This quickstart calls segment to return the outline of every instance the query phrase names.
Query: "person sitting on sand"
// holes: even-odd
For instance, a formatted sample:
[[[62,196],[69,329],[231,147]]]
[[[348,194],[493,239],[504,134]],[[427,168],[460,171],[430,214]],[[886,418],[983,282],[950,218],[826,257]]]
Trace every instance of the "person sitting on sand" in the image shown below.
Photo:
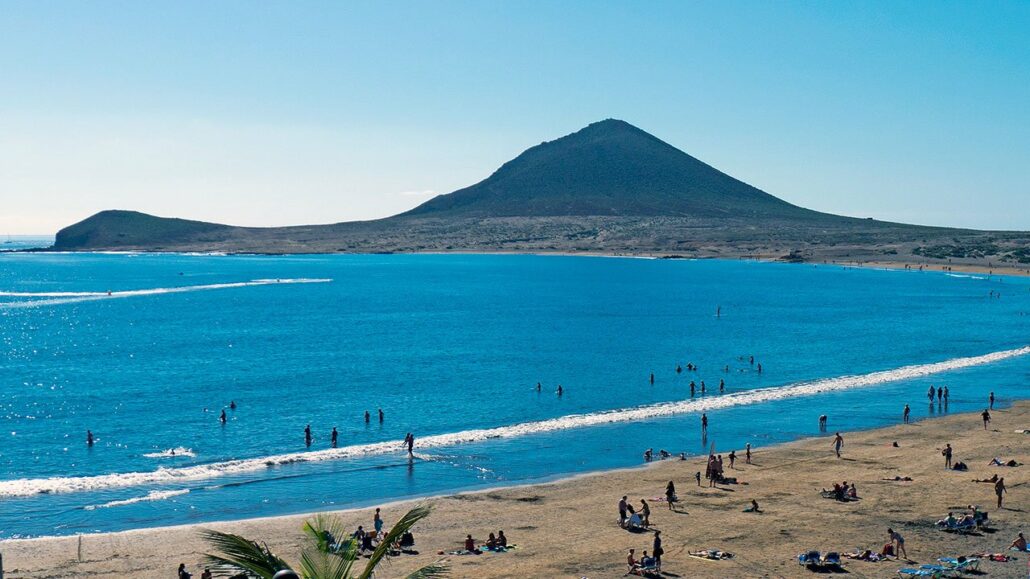
[[[497,537],[497,543],[499,547],[504,548],[508,547],[508,542],[507,538],[504,533],[503,530],[499,530]]]
[[[209,568],[205,568],[201,576],[201,579],[213,579],[213,575],[210,569]]]
[[[1027,541],[1022,532],[1019,532],[1016,539],[1011,543],[1010,549],[1024,552],[1028,552],[1028,545]]]
[[[184,563],[180,563],[177,573],[178,573],[178,579],[190,579],[192,575],[187,571]]]
[[[891,481],[904,481],[909,482],[913,480],[911,477],[907,476],[901,477],[903,476],[896,476],[892,478],[885,478],[880,480]]]
[[[851,483],[851,485],[849,489],[847,494],[850,499],[858,499],[857,490],[855,483]]]
[[[628,573],[635,573],[639,568],[639,564],[635,557],[635,549],[629,549],[626,562],[628,567]]]
[[[359,525],[358,529],[352,534],[353,538],[359,541],[363,540],[366,534],[365,529],[364,531],[363,526]]]
[[[640,566],[643,568],[651,568],[654,566],[655,562],[653,557],[648,556],[648,552],[645,550],[642,554],[640,561]]]
[[[464,544],[464,550],[470,552],[476,552],[475,542],[469,533],[467,535]]]
[[[489,535],[485,545],[488,550],[493,550],[497,548],[498,544],[497,539],[492,531]]]
[[[745,508],[743,512],[747,512],[760,513],[761,511],[758,504],[756,500],[752,499],[751,502],[751,507]]]

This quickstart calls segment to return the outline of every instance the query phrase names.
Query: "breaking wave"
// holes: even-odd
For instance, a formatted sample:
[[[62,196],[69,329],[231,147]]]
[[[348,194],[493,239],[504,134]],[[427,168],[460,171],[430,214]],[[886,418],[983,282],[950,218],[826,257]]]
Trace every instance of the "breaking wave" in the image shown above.
[[[494,439],[510,438],[615,423],[640,421],[689,413],[703,412],[736,406],[748,405],[864,387],[905,380],[981,365],[1030,354],[1030,345],[1020,348],[926,364],[908,366],[864,374],[822,379],[783,386],[757,389],[703,398],[661,403],[637,407],[573,415],[512,425],[427,436],[416,440],[418,449],[445,447]],[[240,474],[297,463],[311,463],[403,452],[403,441],[398,440],[322,450],[291,453],[176,468],[160,468],[154,471],[121,473],[82,477],[59,477],[0,481],[0,498],[23,497],[46,493],[85,492],[116,488],[127,488],[150,484],[171,484]]]
[[[29,298],[23,301],[0,302],[0,309],[26,308],[110,299],[214,290],[282,284],[328,283],[333,279],[315,278],[285,278],[281,279],[256,279],[251,281],[188,286],[157,288],[106,292],[18,292],[0,291],[0,297]]]
[[[93,510],[121,506],[143,502],[147,502],[163,500],[177,496],[185,495],[190,492],[187,488],[179,490],[152,491],[144,496],[121,500],[117,500],[97,505],[89,505],[82,508],[85,510]]]

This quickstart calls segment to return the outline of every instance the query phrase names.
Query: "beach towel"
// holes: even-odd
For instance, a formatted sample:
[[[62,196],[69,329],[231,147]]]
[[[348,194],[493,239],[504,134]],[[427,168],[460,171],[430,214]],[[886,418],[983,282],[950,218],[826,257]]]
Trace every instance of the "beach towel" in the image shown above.
[[[898,575],[901,577],[924,577],[937,578],[941,576],[941,572],[924,569],[919,569],[903,568],[898,571]]]

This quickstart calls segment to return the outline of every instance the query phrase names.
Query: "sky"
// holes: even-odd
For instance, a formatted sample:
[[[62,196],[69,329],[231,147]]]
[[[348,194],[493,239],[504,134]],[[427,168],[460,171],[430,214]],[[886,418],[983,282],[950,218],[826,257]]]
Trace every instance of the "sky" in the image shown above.
[[[1030,229],[1030,2],[593,2],[388,2],[239,1],[113,2],[6,0],[0,6],[0,235],[48,234],[103,209],[132,209],[160,215],[255,226],[336,222],[389,216],[441,194],[478,182],[523,150],[605,118],[622,118],[731,175],[795,204],[833,213],[915,223],[979,228]]]

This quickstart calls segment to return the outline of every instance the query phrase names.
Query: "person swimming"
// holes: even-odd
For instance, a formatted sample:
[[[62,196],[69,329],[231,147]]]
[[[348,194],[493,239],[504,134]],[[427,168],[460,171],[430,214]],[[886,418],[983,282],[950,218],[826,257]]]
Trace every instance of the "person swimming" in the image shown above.
[[[562,396],[564,391],[562,386],[560,383],[557,387],[556,393],[559,397]]]
[[[234,400],[230,402],[230,408],[231,410],[235,410],[237,407],[237,406]]]
[[[677,365],[676,368],[676,373],[682,373],[683,368],[679,365]]]

